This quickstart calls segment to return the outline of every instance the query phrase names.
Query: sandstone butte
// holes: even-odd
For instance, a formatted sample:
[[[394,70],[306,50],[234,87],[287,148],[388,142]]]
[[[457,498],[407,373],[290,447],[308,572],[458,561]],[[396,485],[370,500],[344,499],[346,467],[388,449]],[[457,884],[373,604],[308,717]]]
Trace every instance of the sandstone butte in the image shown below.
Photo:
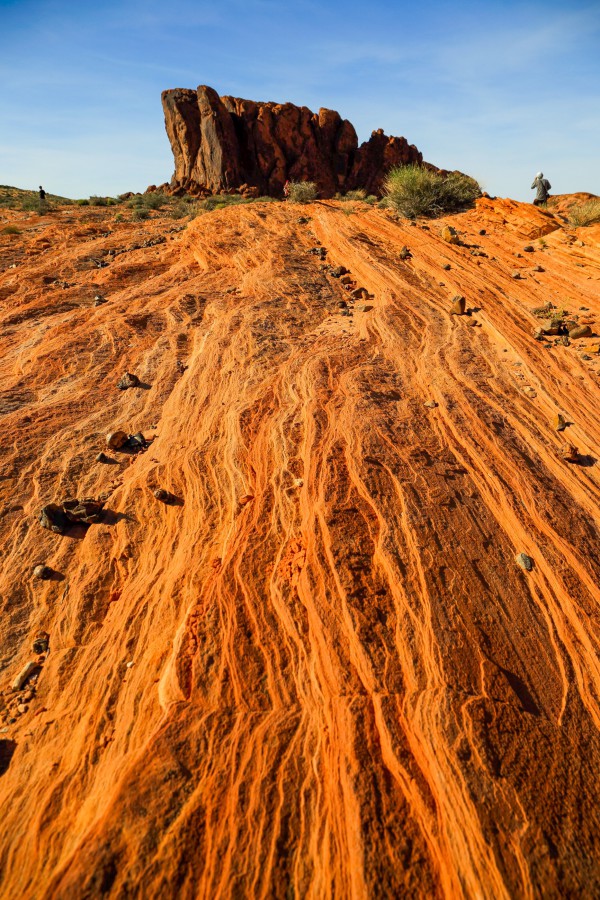
[[[572,230],[561,217],[512,200],[482,198],[466,213],[414,225],[362,203],[252,203],[201,215],[184,227],[157,211],[145,222],[115,221],[115,210],[62,207],[48,216],[3,212],[22,234],[0,234],[1,502],[1,700],[13,709],[11,685],[29,661],[38,667],[0,733],[0,895],[4,898],[544,898],[600,896],[600,644],[598,505],[600,498],[599,339],[535,341],[535,309],[550,301],[600,331],[600,226]],[[40,507],[63,497],[105,498],[105,521],[58,535],[39,527]],[[370,296],[344,317],[349,291],[323,269],[313,247],[326,247],[327,264],[345,267]],[[119,429],[154,439],[146,452],[134,455],[107,449],[105,435]],[[118,391],[116,382],[127,371],[139,376],[141,387]],[[464,295],[470,315],[448,315],[455,295]],[[461,244],[444,243],[439,234],[446,223],[457,230]],[[31,653],[38,633],[49,634],[49,653]],[[560,456],[565,440],[579,448],[578,464]],[[36,565],[49,566],[51,579],[33,578]],[[557,413],[570,423],[563,434],[554,430]]]
[[[318,114],[290,103],[263,103],[226,96],[220,97],[214,89],[201,84],[196,90],[178,89],[164,91],[162,96],[165,124],[175,161],[175,170],[170,187],[172,191],[191,194],[207,194],[240,189],[262,195],[281,196],[286,180],[315,181],[321,197],[330,197],[337,193],[359,188],[378,194],[384,173],[393,166],[410,163],[423,163],[422,154],[403,137],[387,137],[381,129],[373,132],[370,139],[359,146],[355,128],[335,111],[322,108]]]

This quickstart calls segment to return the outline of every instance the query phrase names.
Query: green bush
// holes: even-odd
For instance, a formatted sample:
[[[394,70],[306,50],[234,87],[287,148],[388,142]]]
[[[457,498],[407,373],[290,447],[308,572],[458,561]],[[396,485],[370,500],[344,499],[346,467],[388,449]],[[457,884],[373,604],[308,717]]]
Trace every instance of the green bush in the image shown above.
[[[482,193],[478,183],[471,177],[455,172],[445,176],[417,165],[408,165],[391,169],[384,182],[385,200],[387,205],[403,216],[410,218],[418,216],[435,216],[447,212],[457,211],[471,204]]]
[[[148,210],[142,207],[137,207],[139,208],[134,209],[132,213],[132,221],[136,221],[145,220],[149,218],[150,214]]]
[[[47,211],[48,207],[48,203],[46,200],[42,200],[36,195],[31,195],[23,197],[20,206],[23,211]]]
[[[90,205],[90,201],[86,199],[80,199],[76,200],[76,205],[81,206],[88,206]]]
[[[149,209],[154,209],[154,210],[162,208],[167,202],[166,196],[160,192],[150,192],[152,193],[145,194],[142,199],[145,206]]]
[[[200,202],[200,208],[209,211],[226,207],[224,206],[235,205],[250,202],[249,200],[238,194],[222,194],[211,196]]]
[[[309,203],[313,201],[317,198],[317,187],[315,183],[311,182],[290,182],[288,186],[288,201],[295,203]]]
[[[121,222],[125,220],[125,218],[123,214],[122,213],[118,213],[115,217],[114,221],[117,222]]]
[[[583,227],[599,223],[600,221],[600,198],[596,198],[585,202],[579,205],[571,207],[568,212],[568,219],[570,224],[575,227]]]
[[[192,204],[184,199],[180,199],[172,205],[170,209],[170,216],[174,219],[180,219],[192,214]]]
[[[365,189],[357,189],[355,190],[348,191],[345,195],[340,198],[343,201],[365,201],[367,196]]]
[[[15,225],[6,225],[2,230],[2,234],[12,235],[16,235],[21,234],[21,230]]]

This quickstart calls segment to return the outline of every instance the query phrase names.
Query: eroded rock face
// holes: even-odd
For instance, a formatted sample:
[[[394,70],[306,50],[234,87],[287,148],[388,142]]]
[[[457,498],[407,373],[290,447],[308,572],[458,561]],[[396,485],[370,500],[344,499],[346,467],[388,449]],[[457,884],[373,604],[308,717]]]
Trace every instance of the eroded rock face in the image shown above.
[[[317,114],[292,104],[262,103],[227,96],[221,97],[210,87],[201,84],[196,90],[178,89],[163,91],[162,98],[166,128],[175,160],[175,172],[170,186],[174,191],[194,194],[215,193],[239,189],[267,195],[281,196],[286,179],[316,181],[321,197],[329,197],[340,191],[363,188],[370,193],[379,193],[385,172],[395,165],[422,162],[422,154],[403,137],[389,137],[380,129],[359,147],[355,128],[335,111],[322,108]]]

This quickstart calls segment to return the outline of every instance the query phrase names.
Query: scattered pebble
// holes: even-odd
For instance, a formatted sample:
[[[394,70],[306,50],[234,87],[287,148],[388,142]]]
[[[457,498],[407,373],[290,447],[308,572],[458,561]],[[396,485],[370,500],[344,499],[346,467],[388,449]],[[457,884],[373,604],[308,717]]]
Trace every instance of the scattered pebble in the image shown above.
[[[134,374],[129,372],[125,372],[118,381],[117,386],[121,390],[128,390],[126,389],[139,386],[140,382],[138,376]]]
[[[43,580],[48,580],[52,578],[53,572],[51,568],[45,565],[37,565],[33,570],[33,575],[37,578]]]
[[[569,329],[569,338],[574,339],[591,336],[593,332],[589,325],[577,325]]]
[[[579,462],[580,458],[578,448],[574,445],[570,443],[566,443],[561,449],[561,455],[562,459],[568,462],[575,463]]]
[[[466,308],[466,300],[464,296],[460,295],[456,295],[453,299],[450,311],[450,315],[464,315]]]
[[[519,566],[526,571],[532,571],[533,567],[533,559],[523,552],[516,555],[516,561]]]
[[[172,493],[162,488],[159,488],[153,491],[154,497],[160,501],[166,504],[170,504],[174,502],[176,498]]]
[[[117,450],[122,448],[128,442],[128,436],[123,430],[118,430],[118,431],[107,434],[106,441],[107,446]]]
[[[458,234],[452,226],[446,225],[442,229],[441,234],[441,238],[446,242],[454,245],[459,244],[460,240]]]
[[[568,424],[566,420],[562,414],[557,414],[554,419],[554,429],[560,432],[564,431]]]

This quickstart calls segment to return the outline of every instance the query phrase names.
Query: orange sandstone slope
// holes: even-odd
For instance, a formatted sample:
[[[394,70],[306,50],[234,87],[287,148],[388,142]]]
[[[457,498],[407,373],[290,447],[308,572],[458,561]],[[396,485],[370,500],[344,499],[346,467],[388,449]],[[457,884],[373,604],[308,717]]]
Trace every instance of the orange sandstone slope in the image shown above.
[[[21,235],[3,235],[0,279],[2,679],[0,895],[9,898],[422,897],[473,898],[592,896],[600,892],[599,832],[600,722],[598,503],[600,496],[599,339],[535,341],[533,309],[551,301],[600,332],[600,227],[570,231],[560,219],[514,201],[482,199],[470,213],[414,226],[363,204],[252,204],[203,215],[181,232],[163,217],[133,225],[67,208],[46,219],[20,216]],[[40,528],[36,514],[50,501],[107,497],[105,521],[61,535]],[[328,264],[345,266],[373,298],[355,301],[308,250],[325,246]],[[154,438],[146,451],[136,455],[107,450],[104,435],[117,429]],[[9,688],[28,660],[39,665],[20,693]],[[138,375],[143,386],[119,392],[115,383],[126,369]],[[439,229],[449,222],[459,230],[461,246],[442,242]],[[49,653],[32,655],[32,641],[41,630],[49,633]],[[448,315],[456,293],[464,295],[472,315]],[[578,464],[560,458],[565,441],[579,448]],[[31,576],[38,563],[54,570],[49,581]],[[553,428],[557,412],[571,424],[563,434]],[[152,492],[160,487],[178,499],[164,504]],[[519,552],[532,558],[531,572],[516,564]]]

